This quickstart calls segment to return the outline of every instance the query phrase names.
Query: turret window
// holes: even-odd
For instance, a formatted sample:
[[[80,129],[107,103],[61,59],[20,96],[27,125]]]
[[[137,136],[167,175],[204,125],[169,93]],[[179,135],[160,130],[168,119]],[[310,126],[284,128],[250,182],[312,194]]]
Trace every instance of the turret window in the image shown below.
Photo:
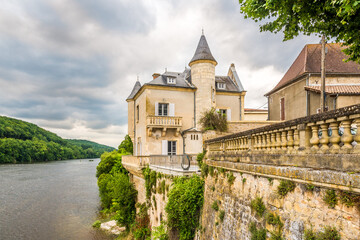
[[[219,89],[225,89],[226,85],[225,83],[217,83],[218,90]]]
[[[172,77],[167,77],[167,83],[170,84],[176,84],[176,78]]]

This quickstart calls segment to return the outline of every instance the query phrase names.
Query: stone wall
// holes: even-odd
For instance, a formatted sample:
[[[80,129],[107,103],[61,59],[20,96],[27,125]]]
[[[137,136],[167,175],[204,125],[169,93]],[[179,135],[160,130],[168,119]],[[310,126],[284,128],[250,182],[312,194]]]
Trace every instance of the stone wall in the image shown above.
[[[347,207],[339,201],[333,210],[324,202],[323,198],[327,189],[326,188],[316,187],[311,191],[307,189],[305,184],[296,183],[295,191],[289,193],[284,197],[280,197],[277,191],[280,181],[279,179],[274,179],[233,171],[232,173],[236,178],[232,185],[227,180],[226,173],[218,173],[207,177],[205,183],[205,201],[201,219],[201,233],[197,237],[204,240],[213,239],[251,239],[251,234],[249,230],[249,226],[251,222],[256,222],[258,227],[263,226],[268,230],[267,234],[269,238],[272,232],[276,232],[275,227],[266,223],[265,217],[256,216],[255,211],[251,209],[251,201],[258,197],[262,198],[266,208],[265,216],[269,213],[273,213],[279,215],[282,223],[284,224],[281,233],[283,239],[288,239],[299,240],[303,239],[304,230],[312,227],[314,231],[322,231],[325,226],[335,226],[341,235],[341,239],[355,240],[360,238],[360,217],[359,212],[356,207]],[[214,200],[218,202],[219,210],[215,211],[212,207]],[[225,211],[223,221],[219,220],[221,211]]]

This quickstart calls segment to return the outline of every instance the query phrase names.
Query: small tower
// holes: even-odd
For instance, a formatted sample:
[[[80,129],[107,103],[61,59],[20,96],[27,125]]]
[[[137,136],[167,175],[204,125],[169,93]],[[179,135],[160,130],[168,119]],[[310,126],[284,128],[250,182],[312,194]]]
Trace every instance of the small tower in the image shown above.
[[[211,108],[216,106],[215,79],[215,67],[217,63],[215,59],[212,55],[205,37],[204,34],[202,34],[196,50],[194,55],[189,64],[191,71],[191,81],[197,88],[195,100],[196,116],[196,128],[200,127],[198,123],[203,113]]]

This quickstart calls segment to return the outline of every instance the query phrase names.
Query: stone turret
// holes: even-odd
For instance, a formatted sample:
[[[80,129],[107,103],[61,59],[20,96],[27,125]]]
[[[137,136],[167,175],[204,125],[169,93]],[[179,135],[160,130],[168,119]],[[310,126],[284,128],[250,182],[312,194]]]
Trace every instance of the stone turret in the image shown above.
[[[215,67],[217,63],[215,59],[212,55],[205,37],[202,33],[198,46],[192,59],[189,64],[191,68],[191,77],[192,83],[197,87],[196,96],[196,127],[199,128],[198,122],[202,115],[204,111],[216,106],[215,73]]]

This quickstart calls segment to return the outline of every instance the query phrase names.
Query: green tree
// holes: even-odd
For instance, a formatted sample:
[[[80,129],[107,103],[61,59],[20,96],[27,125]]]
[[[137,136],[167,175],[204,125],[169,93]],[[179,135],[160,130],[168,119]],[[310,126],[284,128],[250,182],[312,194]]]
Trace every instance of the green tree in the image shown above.
[[[311,0],[304,1],[300,0],[282,0],[278,1],[270,0],[239,0],[241,13],[245,14],[245,18],[250,18],[256,21],[260,21],[266,19],[260,27],[260,31],[284,32],[284,41],[292,39],[300,33],[307,35],[313,34],[325,35],[328,39],[333,38],[338,42],[342,42],[347,47],[344,51],[349,57],[350,60],[360,63],[360,0],[323,0],[325,1]]]
[[[128,153],[131,154],[133,153],[133,144],[131,138],[130,139],[129,135],[126,135],[124,139],[119,146],[118,148],[120,152],[122,148],[123,149]]]

